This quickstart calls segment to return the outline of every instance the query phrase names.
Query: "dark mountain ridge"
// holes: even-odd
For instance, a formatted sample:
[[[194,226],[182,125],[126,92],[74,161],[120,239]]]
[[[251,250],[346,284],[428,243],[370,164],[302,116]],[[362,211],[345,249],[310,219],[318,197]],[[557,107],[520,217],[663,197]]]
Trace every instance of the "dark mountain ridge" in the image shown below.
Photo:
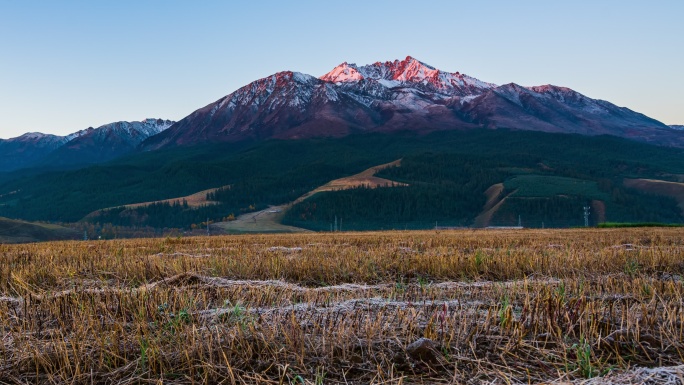
[[[146,119],[142,121],[128,122],[124,121],[107,124],[96,128],[90,128],[78,131],[66,136],[60,136],[38,133],[28,133],[18,137],[4,140],[0,138],[0,172],[9,172],[22,169],[39,167],[44,168],[72,167],[105,162],[126,154],[133,153],[141,142],[151,136],[158,134],[172,125],[173,121],[158,119]]]

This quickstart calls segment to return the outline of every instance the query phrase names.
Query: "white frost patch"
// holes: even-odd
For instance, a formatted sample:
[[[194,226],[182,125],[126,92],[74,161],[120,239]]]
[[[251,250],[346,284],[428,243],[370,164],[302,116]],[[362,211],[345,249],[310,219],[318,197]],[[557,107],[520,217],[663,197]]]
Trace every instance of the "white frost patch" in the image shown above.
[[[648,368],[637,368],[627,371],[616,371],[607,375],[588,380],[575,381],[574,384],[589,385],[625,385],[629,384],[664,385],[679,385],[684,384],[684,364],[679,366]]]
[[[302,247],[286,247],[278,246],[274,246],[267,249],[269,251],[274,251],[293,252],[300,252],[303,250]]]

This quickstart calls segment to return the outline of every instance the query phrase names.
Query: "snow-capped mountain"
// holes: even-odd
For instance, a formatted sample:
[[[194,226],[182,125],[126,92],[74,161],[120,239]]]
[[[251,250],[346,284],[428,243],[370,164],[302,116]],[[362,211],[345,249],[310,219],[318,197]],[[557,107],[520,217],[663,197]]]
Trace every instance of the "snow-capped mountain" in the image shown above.
[[[158,134],[171,126],[173,121],[158,119],[146,119],[142,121],[110,123],[97,128],[89,128],[64,136],[58,136],[39,133],[28,133],[18,137],[0,141],[0,171],[9,171],[42,165],[57,166],[70,166],[103,162],[134,151],[141,142],[151,136]]]
[[[404,61],[395,60],[394,62],[377,63],[359,67],[354,64],[343,63],[328,73],[320,77],[321,80],[339,85],[343,83],[357,83],[363,80],[372,80],[388,88],[402,87],[400,86],[415,88],[445,96],[466,96],[480,93],[487,89],[496,88],[495,84],[487,83],[460,73],[450,73],[441,71],[411,57],[407,57]]]
[[[684,135],[651,118],[605,101],[590,98],[568,88],[553,86],[524,87],[513,83],[500,86],[462,74],[441,71],[411,57],[405,59],[360,66],[344,62],[319,78],[287,70],[256,81],[194,112],[165,131],[144,141],[142,147],[146,150],[172,146],[197,144],[209,141],[234,141],[276,138],[341,137],[355,132],[412,130],[422,132],[451,129],[500,128],[595,135],[613,135],[657,144],[684,147]]]
[[[124,121],[107,124],[97,128],[89,128],[69,135],[72,139],[51,153],[46,159],[53,165],[78,165],[98,163],[110,160],[133,152],[141,142],[149,137],[160,133],[170,127],[175,122],[161,119],[146,119],[142,121],[128,122]]]
[[[35,164],[68,141],[65,137],[32,132],[10,139],[0,139],[0,171],[8,171],[21,168],[28,167]]]

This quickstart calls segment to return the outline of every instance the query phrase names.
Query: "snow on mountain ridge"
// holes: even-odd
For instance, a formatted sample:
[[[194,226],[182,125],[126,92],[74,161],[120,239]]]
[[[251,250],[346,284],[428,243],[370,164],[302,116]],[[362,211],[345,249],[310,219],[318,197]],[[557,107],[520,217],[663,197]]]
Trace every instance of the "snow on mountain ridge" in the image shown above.
[[[487,89],[495,88],[497,85],[485,82],[458,72],[452,73],[441,71],[408,55],[403,61],[398,60],[383,62],[377,62],[369,65],[359,66],[345,62],[336,67],[332,71],[318,78],[324,81],[334,83],[359,82],[365,79],[371,79],[388,88],[417,85],[428,87],[432,90],[454,95],[465,96],[480,92]]]
[[[141,121],[131,121],[133,122],[123,121],[109,123],[96,128],[90,127],[70,134],[63,137],[67,143],[86,135],[100,135],[105,136],[115,132],[119,135],[134,137],[142,137],[146,138],[150,136],[155,135],[169,128],[175,122],[168,120],[147,118]]]
[[[18,137],[9,139],[9,140],[18,139],[32,140],[41,139],[51,136],[55,136],[38,132],[28,132]]]
[[[355,64],[348,64],[346,61],[338,66],[328,73],[320,77],[321,80],[328,82],[335,83],[352,82],[356,82],[364,79],[364,77],[359,71]]]
[[[537,93],[551,97],[562,103],[571,104],[587,112],[598,114],[603,114],[608,112],[610,106],[607,106],[605,101],[590,98],[576,91],[569,88],[547,84],[547,85],[528,87],[524,87]]]
[[[650,130],[666,128],[663,124],[631,110],[600,100],[592,99],[568,88],[549,85],[525,87],[512,83],[500,86],[456,72],[444,72],[409,56],[402,60],[379,62],[362,66],[345,62],[318,78],[290,71],[279,72],[248,84],[217,101],[195,111],[177,123],[167,132],[148,139],[141,146],[147,150],[212,141],[238,141],[246,139],[286,138],[295,139],[321,136],[340,137],[358,132],[414,130],[425,131],[485,127],[575,133],[590,135],[611,134],[650,142],[684,146],[684,138],[671,138],[659,131],[652,135]]]

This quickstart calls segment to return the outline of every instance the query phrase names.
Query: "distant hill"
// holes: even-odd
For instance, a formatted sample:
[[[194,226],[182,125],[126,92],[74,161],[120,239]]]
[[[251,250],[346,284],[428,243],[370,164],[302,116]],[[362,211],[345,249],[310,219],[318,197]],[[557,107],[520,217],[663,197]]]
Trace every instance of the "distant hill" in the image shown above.
[[[34,166],[38,164],[51,153],[68,141],[67,137],[39,133],[34,132],[32,133],[27,133],[18,137],[9,139],[0,139],[0,172],[5,172]]]
[[[0,217],[0,243],[24,243],[45,241],[68,240],[79,239],[79,233],[74,230],[57,225],[38,223],[34,223]]]

